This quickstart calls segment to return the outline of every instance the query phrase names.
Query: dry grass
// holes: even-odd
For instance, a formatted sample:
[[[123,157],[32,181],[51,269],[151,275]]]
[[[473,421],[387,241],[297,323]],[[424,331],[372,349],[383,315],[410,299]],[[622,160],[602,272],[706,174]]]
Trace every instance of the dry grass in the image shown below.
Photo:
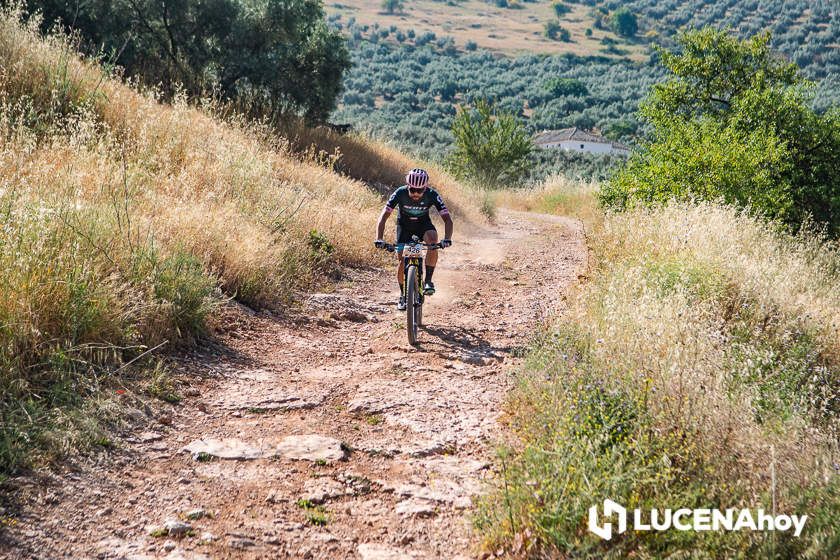
[[[541,185],[532,188],[510,189],[501,190],[494,193],[494,203],[499,206],[517,210],[578,217],[588,224],[594,224],[600,221],[603,214],[599,208],[595,194],[598,188],[597,183],[587,183],[579,182],[560,176],[548,177]]]
[[[483,194],[477,189],[460,182],[440,168],[429,162],[412,158],[384,141],[357,134],[340,135],[323,128],[310,128],[292,125],[286,127],[284,133],[290,138],[297,152],[304,152],[313,145],[322,153],[332,155],[332,164],[338,172],[359,180],[364,181],[383,195],[389,194],[395,186],[402,185],[407,170],[417,167],[425,168],[429,172],[432,186],[440,191],[455,220],[466,221],[468,225],[484,225],[488,220],[480,210]]]
[[[596,273],[566,314],[538,338],[521,384],[510,402],[511,419],[522,443],[507,460],[502,484],[477,520],[492,547],[523,541],[539,551],[562,555],[574,550],[583,557],[624,557],[631,551],[640,557],[704,551],[711,557],[836,557],[840,545],[834,517],[838,509],[840,404],[840,247],[811,235],[792,237],[735,209],[707,204],[677,204],[664,208],[607,215],[589,224]],[[760,507],[810,515],[809,528],[801,539],[766,533],[643,533],[606,545],[581,527],[587,509],[608,496],[629,507]]]

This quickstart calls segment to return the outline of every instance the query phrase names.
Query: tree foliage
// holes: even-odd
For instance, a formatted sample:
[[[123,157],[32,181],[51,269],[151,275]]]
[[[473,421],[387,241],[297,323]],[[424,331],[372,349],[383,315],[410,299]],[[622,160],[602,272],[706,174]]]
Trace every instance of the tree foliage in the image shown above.
[[[682,34],[679,39],[682,50],[678,53],[663,51],[660,57],[671,78],[652,89],[649,99],[642,105],[641,116],[653,127],[653,139],[604,190],[604,202],[619,207],[637,202],[648,203],[690,198],[717,199],[750,207],[794,226],[810,218],[826,225],[835,233],[840,232],[840,111],[836,108],[821,115],[813,111],[807,103],[806,88],[796,66],[778,57],[769,48],[770,35],[766,33],[741,41],[722,31],[709,28]]]
[[[92,0],[77,2],[29,0],[30,8],[42,11],[45,29],[57,24],[78,31],[89,53],[102,49],[131,75],[141,77],[147,84],[163,86],[165,92],[172,92],[182,85],[192,95],[215,90],[230,99],[245,98],[251,103],[283,112],[299,112],[313,122],[326,119],[341,91],[341,76],[350,64],[349,53],[340,34],[326,26],[321,0]]]
[[[556,77],[546,81],[546,89],[551,95],[556,97],[563,96],[572,96],[581,97],[589,94],[588,89],[584,83],[578,79]]]
[[[402,12],[403,10],[404,4],[403,0],[382,0],[381,5],[385,12],[389,14],[393,14],[397,12]]]
[[[548,38],[554,40],[558,39],[564,42],[570,41],[571,35],[569,31],[561,26],[557,21],[551,20],[544,24],[544,35]]]
[[[626,6],[614,11],[610,18],[610,26],[615,33],[622,36],[629,37],[635,36],[638,30],[638,22],[636,17]]]
[[[481,184],[491,188],[513,183],[525,173],[533,145],[529,136],[513,114],[498,110],[487,100],[477,100],[474,109],[459,108],[452,125],[452,132],[455,139],[455,149],[450,157],[451,167],[459,176],[476,180]]]

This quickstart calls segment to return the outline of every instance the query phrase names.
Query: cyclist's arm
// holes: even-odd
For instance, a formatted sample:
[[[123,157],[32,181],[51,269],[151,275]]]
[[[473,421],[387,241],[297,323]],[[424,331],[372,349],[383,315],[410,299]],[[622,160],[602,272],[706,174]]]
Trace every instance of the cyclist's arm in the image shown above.
[[[376,239],[380,240],[384,238],[385,225],[388,218],[392,211],[387,205],[383,210],[379,218],[377,226],[377,235]]]
[[[384,232],[385,224],[389,216],[399,203],[399,197],[400,189],[396,189],[391,195],[385,205],[380,216],[377,226],[377,235],[376,239],[380,240],[384,238]]]
[[[445,230],[444,239],[451,240],[453,231],[453,222],[451,217],[448,212],[445,214],[441,215],[444,222]]]
[[[445,232],[444,239],[448,239],[451,240],[453,229],[453,224],[450,213],[439,193],[434,190],[434,205],[444,222],[445,228]]]

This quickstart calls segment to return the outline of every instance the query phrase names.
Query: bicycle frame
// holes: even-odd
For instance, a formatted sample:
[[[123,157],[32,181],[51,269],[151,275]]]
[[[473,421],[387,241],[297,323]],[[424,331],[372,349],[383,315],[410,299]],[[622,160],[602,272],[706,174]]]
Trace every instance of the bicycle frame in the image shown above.
[[[421,242],[417,236],[413,236],[411,242],[394,245],[387,244],[383,247],[390,252],[400,252],[403,260],[404,279],[403,292],[406,298],[407,326],[409,342],[413,345],[417,343],[417,328],[422,325],[422,308],[425,295],[423,289],[424,257],[424,250],[439,249],[443,246],[439,243],[429,244]],[[412,280],[416,284],[413,286],[409,285]],[[416,300],[413,298],[416,293]]]

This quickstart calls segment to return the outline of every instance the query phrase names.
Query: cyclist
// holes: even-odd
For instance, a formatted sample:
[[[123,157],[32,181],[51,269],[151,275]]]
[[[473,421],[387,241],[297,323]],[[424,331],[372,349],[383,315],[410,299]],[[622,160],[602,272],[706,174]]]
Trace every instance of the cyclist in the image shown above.
[[[410,242],[415,235],[426,243],[433,244],[438,242],[437,231],[431,220],[429,213],[432,205],[437,209],[445,225],[445,234],[441,244],[442,248],[451,246],[451,237],[453,230],[453,224],[449,211],[437,191],[429,187],[429,175],[425,170],[416,168],[409,171],[405,178],[406,184],[395,190],[385,205],[377,225],[377,235],[374,245],[378,248],[385,247],[384,234],[385,224],[392,211],[399,205],[400,211],[397,219],[396,234],[398,244]],[[426,266],[423,290],[426,295],[433,295],[435,288],[432,279],[437,260],[437,250],[428,250],[425,261]],[[398,303],[398,310],[406,310],[404,287],[404,263],[400,251],[397,277],[401,294]]]

